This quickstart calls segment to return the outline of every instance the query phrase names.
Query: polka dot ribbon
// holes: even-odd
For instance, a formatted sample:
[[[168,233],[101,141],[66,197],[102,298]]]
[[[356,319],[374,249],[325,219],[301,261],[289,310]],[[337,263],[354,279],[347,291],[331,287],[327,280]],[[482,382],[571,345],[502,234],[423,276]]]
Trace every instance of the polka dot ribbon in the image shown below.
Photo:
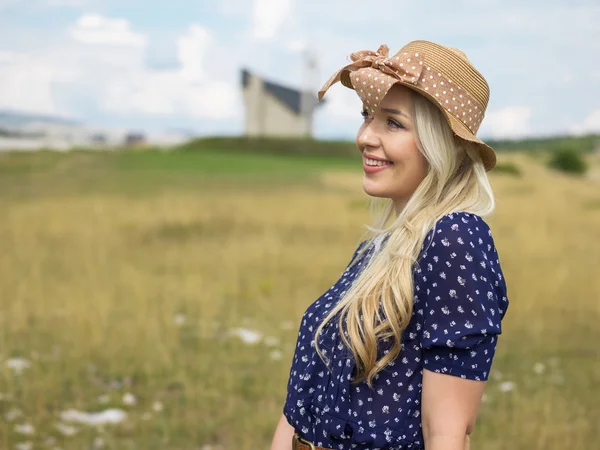
[[[417,85],[423,66],[422,61],[411,60],[410,55],[406,58],[395,57],[389,59],[389,48],[386,44],[380,46],[377,52],[366,50],[355,52],[350,55],[350,58],[353,62],[347,65],[332,75],[319,92],[319,100],[321,99],[330,86],[341,80],[345,86],[353,88],[352,84],[348,85],[347,81],[343,79],[345,73],[363,68],[371,67],[383,73],[402,81]]]

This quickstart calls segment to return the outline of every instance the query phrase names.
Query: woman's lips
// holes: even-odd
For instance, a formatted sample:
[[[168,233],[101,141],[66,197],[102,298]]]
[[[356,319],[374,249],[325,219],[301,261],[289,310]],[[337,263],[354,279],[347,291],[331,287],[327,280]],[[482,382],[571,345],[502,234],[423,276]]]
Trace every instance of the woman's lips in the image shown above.
[[[363,160],[363,167],[365,172],[368,173],[376,173],[381,171],[393,165],[393,163],[391,163],[379,166],[373,166],[367,165],[366,160]]]

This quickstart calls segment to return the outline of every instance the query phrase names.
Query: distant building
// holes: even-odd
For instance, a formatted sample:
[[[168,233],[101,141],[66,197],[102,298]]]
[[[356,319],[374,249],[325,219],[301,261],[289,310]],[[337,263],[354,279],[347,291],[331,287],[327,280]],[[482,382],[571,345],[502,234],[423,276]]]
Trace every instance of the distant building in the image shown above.
[[[244,68],[241,73],[241,83],[243,90],[245,106],[245,135],[256,137],[261,136],[284,137],[311,137],[314,109],[326,102],[323,100],[318,104],[316,94],[312,92],[304,92],[266,80],[255,74],[254,75]]]
[[[141,146],[145,144],[146,144],[146,138],[145,134],[136,132],[128,132],[125,137],[124,140],[124,144],[129,147],[137,146]]]
[[[141,147],[154,146],[162,148],[172,148],[190,140],[193,136],[193,132],[184,130],[157,131],[152,133],[147,133],[139,131],[131,131],[126,128],[106,127],[93,126],[52,116],[45,116],[0,110],[0,152],[18,150],[34,150],[42,148],[63,151],[80,148],[84,148],[100,150],[116,150],[125,147]]]
[[[102,133],[91,133],[93,134],[89,135],[89,140],[92,145],[102,146],[106,145],[108,140],[106,135]]]

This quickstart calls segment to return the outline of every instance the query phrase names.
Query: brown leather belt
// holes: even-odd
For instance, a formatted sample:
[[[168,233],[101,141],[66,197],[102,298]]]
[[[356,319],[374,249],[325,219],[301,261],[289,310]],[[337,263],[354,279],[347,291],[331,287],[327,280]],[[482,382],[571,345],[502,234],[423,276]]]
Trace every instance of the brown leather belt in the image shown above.
[[[319,447],[311,442],[304,439],[300,436],[298,432],[295,432],[293,436],[292,443],[292,450],[334,450],[329,448]]]

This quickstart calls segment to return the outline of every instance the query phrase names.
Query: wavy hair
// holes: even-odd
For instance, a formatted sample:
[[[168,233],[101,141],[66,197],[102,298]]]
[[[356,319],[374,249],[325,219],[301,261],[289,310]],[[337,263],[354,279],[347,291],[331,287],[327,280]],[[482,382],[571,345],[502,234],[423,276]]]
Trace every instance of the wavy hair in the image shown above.
[[[328,364],[319,346],[318,338],[324,327],[338,315],[338,331],[346,329],[347,334],[340,332],[341,339],[354,356],[356,374],[351,382],[357,384],[365,381],[372,390],[374,376],[400,354],[402,333],[409,323],[413,312],[413,270],[426,236],[440,218],[453,212],[463,211],[483,216],[491,214],[495,207],[494,195],[481,159],[475,145],[454,135],[441,111],[431,102],[423,96],[411,91],[417,145],[428,161],[428,172],[403,209],[397,216],[391,199],[372,198],[370,206],[372,226],[364,225],[368,229],[365,244],[348,267],[353,266],[364,252],[374,245],[374,240],[383,235],[389,235],[386,245],[379,251],[372,254],[342,298],[320,323],[315,332],[314,343],[320,358]],[[392,346],[387,354],[377,361],[379,340],[392,337]]]

